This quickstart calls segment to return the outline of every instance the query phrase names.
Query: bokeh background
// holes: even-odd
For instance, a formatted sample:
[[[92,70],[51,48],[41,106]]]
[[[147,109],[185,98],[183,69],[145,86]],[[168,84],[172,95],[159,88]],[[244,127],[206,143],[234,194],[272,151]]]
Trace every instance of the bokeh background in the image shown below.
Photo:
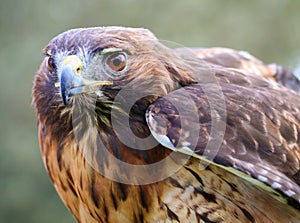
[[[43,58],[41,51],[43,47],[52,37],[65,30],[76,27],[117,25],[150,28],[160,39],[173,41],[185,46],[209,47],[214,46],[220,46],[246,50],[268,63],[276,62],[294,69],[300,62],[300,1],[296,0],[248,1],[244,0],[189,0],[185,1],[151,0],[146,1],[132,0],[90,0],[86,1],[70,0],[51,1],[47,0],[0,0],[0,125],[0,222],[9,223],[21,222],[66,223],[75,222],[56,194],[43,166],[39,150],[35,114],[31,106],[31,91],[34,74]]]

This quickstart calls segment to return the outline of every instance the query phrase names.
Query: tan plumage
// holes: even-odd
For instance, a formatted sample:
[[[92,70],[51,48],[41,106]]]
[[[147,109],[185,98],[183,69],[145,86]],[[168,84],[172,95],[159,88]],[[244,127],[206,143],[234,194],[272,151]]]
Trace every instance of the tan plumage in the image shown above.
[[[36,75],[33,90],[33,104],[37,112],[41,151],[45,166],[58,193],[78,222],[270,222],[300,222],[300,217],[300,163],[300,98],[296,92],[300,85],[289,71],[277,65],[266,65],[247,53],[222,48],[200,49],[170,49],[160,44],[149,30],[117,27],[103,27],[71,30],[56,37],[45,48],[46,57]],[[209,98],[204,89],[213,89],[219,86],[222,91],[226,108],[226,117],[221,116],[225,107],[217,107],[215,112],[220,115],[219,120],[226,128],[219,148],[208,148],[215,155],[211,161],[205,157],[205,148],[209,141],[213,123],[210,110],[212,100],[218,104],[222,95],[214,94]],[[182,104],[189,100],[185,93],[193,100],[195,113],[199,118],[196,123],[188,114],[183,116],[167,98]],[[145,166],[142,172],[137,168],[125,169],[119,161],[136,166]],[[134,102],[128,114],[125,107],[139,94],[145,95]],[[128,120],[133,135],[127,135],[129,131],[123,121]],[[117,136],[122,133],[132,146],[128,145]],[[214,74],[219,84],[210,82],[210,73]],[[152,165],[172,155],[170,159],[158,166]],[[113,129],[113,119],[118,125],[118,129]],[[182,127],[182,122],[187,122],[188,129]],[[138,141],[150,136],[149,140]],[[150,149],[134,149],[142,147]]]

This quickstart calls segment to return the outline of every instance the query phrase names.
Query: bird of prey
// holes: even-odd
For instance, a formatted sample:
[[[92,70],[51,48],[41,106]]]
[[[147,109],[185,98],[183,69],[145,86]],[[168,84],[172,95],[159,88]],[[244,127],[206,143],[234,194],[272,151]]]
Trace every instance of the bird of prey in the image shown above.
[[[44,49],[45,58],[35,76],[33,91],[33,104],[37,115],[39,140],[43,161],[56,190],[64,203],[79,223],[114,222],[193,222],[204,223],[289,222],[300,222],[300,111],[299,82],[287,69],[275,64],[267,65],[246,52],[220,48],[172,48],[161,42],[146,28],[98,27],[94,28],[80,28],[67,31],[52,39]]]

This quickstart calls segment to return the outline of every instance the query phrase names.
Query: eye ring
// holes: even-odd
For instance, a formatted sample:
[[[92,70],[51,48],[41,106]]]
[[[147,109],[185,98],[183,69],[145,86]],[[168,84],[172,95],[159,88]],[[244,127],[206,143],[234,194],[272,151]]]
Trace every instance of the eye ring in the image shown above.
[[[108,70],[111,73],[116,74],[120,74],[124,72],[127,66],[127,55],[123,52],[115,52],[117,53],[113,53],[105,57],[105,66]]]
[[[52,57],[48,57],[47,62],[47,66],[48,70],[52,73],[56,71],[57,67],[55,61],[56,60]]]

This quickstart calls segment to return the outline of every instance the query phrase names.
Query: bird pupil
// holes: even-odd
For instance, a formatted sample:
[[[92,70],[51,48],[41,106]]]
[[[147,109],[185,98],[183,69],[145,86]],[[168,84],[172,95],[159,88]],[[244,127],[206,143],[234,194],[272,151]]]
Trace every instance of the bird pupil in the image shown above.
[[[120,66],[121,62],[122,61],[118,58],[114,58],[113,61],[113,65],[117,67]]]

